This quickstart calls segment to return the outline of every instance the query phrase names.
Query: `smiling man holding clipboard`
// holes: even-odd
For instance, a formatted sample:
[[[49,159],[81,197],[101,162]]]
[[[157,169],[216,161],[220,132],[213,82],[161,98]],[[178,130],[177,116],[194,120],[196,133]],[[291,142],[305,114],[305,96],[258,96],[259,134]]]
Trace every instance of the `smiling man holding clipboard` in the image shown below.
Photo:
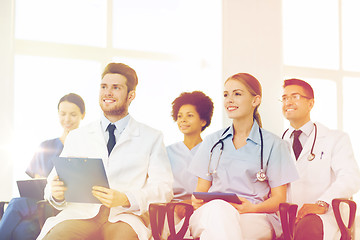
[[[92,195],[102,204],[73,202],[67,201],[66,190],[71,187],[61,181],[54,170],[49,177],[49,183],[45,190],[45,198],[56,208],[62,210],[58,215],[47,220],[38,239],[141,239],[149,239],[151,232],[148,228],[148,205],[153,202],[169,202],[172,197],[172,177],[170,165],[163,142],[163,136],[160,132],[136,121],[128,114],[128,108],[135,96],[135,89],[138,81],[135,71],[127,65],[119,63],[109,63],[103,72],[100,87],[99,103],[103,113],[101,119],[70,133],[65,143],[61,157],[90,158],[101,158],[108,179],[109,187],[97,186],[92,186]],[[94,176],[88,175],[89,182]]]

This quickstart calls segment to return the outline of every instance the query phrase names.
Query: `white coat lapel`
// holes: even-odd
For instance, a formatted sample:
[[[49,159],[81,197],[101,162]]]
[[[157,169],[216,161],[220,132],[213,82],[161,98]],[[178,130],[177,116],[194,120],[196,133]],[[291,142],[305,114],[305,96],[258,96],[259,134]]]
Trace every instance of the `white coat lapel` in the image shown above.
[[[314,128],[309,137],[299,157],[299,161],[300,159],[301,158],[305,158],[307,161],[309,156],[311,152],[311,149],[314,143],[315,133],[315,128]],[[315,123],[317,127],[317,134],[314,147],[314,151],[312,152],[315,152],[315,150],[318,146],[321,141],[321,139],[325,137],[327,133],[325,132],[327,132],[326,128],[322,127],[324,126],[318,123]]]
[[[99,152],[103,160],[103,161],[108,159],[108,152],[104,135],[101,125],[100,120],[96,122],[89,128],[88,133],[89,134],[88,136],[91,141],[89,141],[94,143],[93,147],[94,146],[96,146],[97,151]]]
[[[292,150],[291,138],[290,138],[292,133],[288,130],[290,129],[286,130],[286,132],[284,133],[282,138],[285,140],[289,148],[291,155],[292,158],[295,159],[295,155],[293,149]]]
[[[315,131],[313,130],[310,135],[305,144],[303,147],[303,148],[299,156],[298,161],[301,160],[303,160],[303,157],[306,161],[310,153],[315,134]]]
[[[327,146],[323,146],[323,139],[327,136],[329,136],[329,129],[323,125],[319,123],[316,123],[317,127],[317,135],[314,149],[319,149],[319,147],[322,148]]]
[[[140,132],[139,129],[138,124],[131,116],[128,123],[128,124],[123,131],[120,136],[114,147],[114,149],[116,148],[125,142],[130,140],[133,137],[139,136]]]

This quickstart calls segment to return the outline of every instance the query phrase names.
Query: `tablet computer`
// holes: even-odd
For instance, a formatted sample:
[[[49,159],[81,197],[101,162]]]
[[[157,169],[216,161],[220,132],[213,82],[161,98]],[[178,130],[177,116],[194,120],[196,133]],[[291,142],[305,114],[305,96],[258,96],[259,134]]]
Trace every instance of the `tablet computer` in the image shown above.
[[[24,197],[33,199],[37,201],[44,200],[44,189],[47,183],[47,179],[45,178],[35,178],[37,179],[23,180],[18,180],[17,183],[18,188],[20,196],[20,197]]]
[[[62,157],[57,157],[53,159],[54,165],[60,180],[63,181],[67,189],[65,192],[65,200],[69,202],[92,203],[102,203],[92,195],[92,186],[100,186],[104,187],[109,188],[109,185],[105,170],[102,159],[98,158],[84,158]]]
[[[230,193],[212,192],[193,192],[193,194],[197,199],[201,199],[205,201],[206,202],[216,199],[220,199],[225,201],[233,203],[240,204],[242,203],[235,193]]]

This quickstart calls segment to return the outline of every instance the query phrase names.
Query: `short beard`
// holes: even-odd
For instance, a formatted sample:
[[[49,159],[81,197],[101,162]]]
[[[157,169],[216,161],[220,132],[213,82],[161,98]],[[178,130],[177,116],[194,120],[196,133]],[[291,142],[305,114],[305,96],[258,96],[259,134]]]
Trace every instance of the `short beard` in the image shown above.
[[[103,109],[102,109],[104,113],[104,115],[109,116],[121,116],[127,113],[127,107],[125,104],[123,105],[118,108],[106,111]]]

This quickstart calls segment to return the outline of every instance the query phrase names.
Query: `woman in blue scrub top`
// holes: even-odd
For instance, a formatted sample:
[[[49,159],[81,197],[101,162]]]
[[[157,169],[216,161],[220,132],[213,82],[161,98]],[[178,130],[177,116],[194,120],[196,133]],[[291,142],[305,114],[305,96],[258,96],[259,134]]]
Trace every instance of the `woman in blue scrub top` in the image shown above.
[[[63,129],[61,137],[44,141],[40,144],[40,148],[35,154],[26,171],[27,174],[32,178],[46,178],[53,168],[52,158],[59,156],[63,148],[63,144],[69,132],[74,129],[78,128],[80,121],[85,117],[85,105],[83,100],[78,94],[71,93],[64,96],[59,100],[58,107],[58,111],[59,121]],[[37,205],[35,200],[22,197],[17,198],[13,198],[10,202],[0,222],[0,240],[32,240],[36,239],[40,232],[39,221],[37,217]]]
[[[276,214],[279,204],[286,201],[286,192],[288,183],[298,179],[297,171],[286,144],[281,138],[261,128],[261,121],[258,109],[261,102],[262,92],[260,83],[255,77],[246,73],[240,73],[232,76],[225,81],[224,88],[224,106],[228,117],[234,121],[229,128],[223,129],[206,137],[194,158],[190,168],[192,172],[198,176],[196,192],[212,192],[235,193],[243,204],[230,203],[222,200],[213,200],[206,203],[192,196],[192,202],[196,210],[190,220],[190,231],[193,237],[207,240],[212,239],[270,239],[281,234],[280,221]],[[223,152],[220,151],[221,143],[217,144],[211,153],[211,149],[221,138],[223,145]],[[266,179],[262,179],[263,175],[257,178],[261,169],[265,175]],[[261,149],[263,149],[263,167],[261,168]]]
[[[170,145],[166,148],[171,165],[174,178],[173,190],[174,192],[174,201],[181,201],[188,200],[190,204],[191,196],[196,187],[198,177],[188,171],[188,167],[199,147],[202,141],[201,132],[205,130],[210,125],[213,112],[213,103],[211,99],[202,92],[198,91],[193,92],[184,92],[172,102],[172,118],[177,123],[179,130],[184,134],[184,140]]]

